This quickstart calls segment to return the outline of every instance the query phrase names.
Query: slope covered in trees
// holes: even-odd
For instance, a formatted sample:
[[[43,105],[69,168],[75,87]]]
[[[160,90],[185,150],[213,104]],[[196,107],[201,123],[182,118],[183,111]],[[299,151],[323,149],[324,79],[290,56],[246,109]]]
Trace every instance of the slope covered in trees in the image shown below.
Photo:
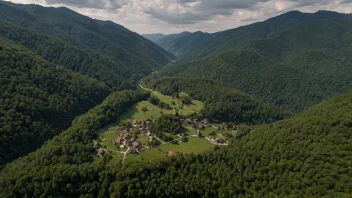
[[[328,98],[351,91],[352,75],[351,52],[352,39],[351,18],[335,19],[336,20],[317,19],[303,22],[268,38],[247,43],[240,48],[217,55],[209,58],[187,63],[173,64],[160,71],[157,76],[181,76],[185,78],[200,78],[217,80],[261,99],[277,106],[296,111],[320,102]]]
[[[192,51],[194,46],[196,46],[201,43],[203,43],[210,39],[212,36],[211,34],[198,31],[193,33],[187,32],[183,32],[179,34],[174,34],[168,35],[155,41],[154,42],[164,49],[172,53],[178,57],[181,57],[185,54],[183,53]]]
[[[314,13],[302,13],[298,11],[292,11],[269,19],[265,21],[252,24],[240,27],[210,34],[200,32],[190,33],[189,32],[177,34],[169,35],[164,38],[154,41],[160,46],[176,55],[181,60],[187,61],[212,56],[226,51],[235,48],[239,47],[249,41],[267,38],[273,35],[281,32],[293,26],[305,21],[320,19],[328,19],[332,20],[351,17],[349,15],[326,11],[321,11]]]
[[[178,95],[178,93],[185,92],[191,97],[205,103],[204,109],[202,111],[202,116],[220,121],[232,122],[238,124],[244,123],[249,124],[256,124],[269,123],[283,118],[285,114],[275,107],[261,102],[250,96],[244,93],[229,87],[224,87],[209,80],[195,79],[171,78],[164,78],[153,80],[153,76],[143,79],[147,86],[160,92],[167,95]]]
[[[116,90],[127,88],[134,84],[138,79],[150,73],[154,70],[168,63],[174,56],[150,41],[135,33],[121,26],[110,21],[101,21],[92,19],[74,12],[66,8],[47,8],[36,5],[23,5],[4,2],[0,2],[0,18],[1,26],[0,35],[8,39],[23,45],[49,61],[63,66],[74,71],[84,74],[97,79],[105,83],[110,87]]]
[[[156,34],[142,34],[142,36],[151,41],[155,43],[156,42],[161,39],[167,36],[167,35],[162,34],[158,33]]]
[[[289,119],[267,125],[248,128],[242,128],[239,134],[229,147],[219,149],[199,155],[178,156],[153,163],[139,162],[123,165],[116,164],[107,157],[102,160],[93,162],[94,149],[91,142],[94,138],[96,129],[115,120],[124,107],[131,106],[133,102],[146,99],[149,95],[135,92],[124,92],[114,94],[97,107],[75,120],[72,127],[37,151],[8,165],[0,174],[1,197],[43,197],[55,196],[76,197],[80,196],[95,197],[105,197],[109,196],[120,197],[213,197],[260,197],[265,196],[292,197],[320,197],[324,196],[341,197],[348,197],[352,192],[351,180],[352,168],[350,163],[352,159],[352,152],[350,148],[352,135],[352,94],[343,95],[313,107],[306,112]],[[108,110],[115,113],[114,116],[108,116]]]
[[[94,79],[75,73],[52,64],[45,61],[33,53],[13,43],[0,38],[0,127],[0,166],[20,156],[22,156],[40,147],[44,141],[52,138],[70,125],[72,120],[78,115],[87,111],[102,101],[111,91],[106,85]]]

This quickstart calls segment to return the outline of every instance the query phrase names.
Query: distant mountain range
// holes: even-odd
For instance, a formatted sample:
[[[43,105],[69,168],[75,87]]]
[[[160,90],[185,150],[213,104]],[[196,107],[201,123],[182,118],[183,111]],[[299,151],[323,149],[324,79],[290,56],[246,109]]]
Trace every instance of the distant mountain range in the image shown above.
[[[315,13],[304,13],[297,11],[292,11],[267,20],[233,29],[223,31],[210,34],[201,32],[196,32],[192,33],[188,32],[183,32],[179,34],[164,35],[158,39],[151,40],[166,50],[174,54],[182,61],[193,60],[211,56],[240,46],[241,45],[253,40],[267,38],[292,26],[308,20],[321,19],[339,19],[349,17],[350,15],[327,11],[319,11]]]
[[[292,110],[300,110],[333,96],[352,91],[352,61],[351,57],[352,51],[352,16],[333,12],[323,11],[312,14],[301,13],[296,11],[287,13],[260,23],[258,23],[232,30],[211,34],[205,42],[187,48],[179,58],[186,59],[193,56],[194,61],[174,64],[164,68],[155,75],[162,77],[169,76],[176,76],[186,78],[199,78],[216,80],[255,96],[269,103]],[[172,36],[180,39],[178,43],[184,42],[183,37]],[[187,38],[198,33],[188,33]],[[169,37],[157,41],[160,43]]]
[[[174,56],[143,37],[121,26],[110,21],[103,21],[95,20],[77,13],[66,8],[48,8],[36,5],[27,5],[15,4],[7,2],[0,2],[0,36],[18,43],[34,51],[50,62],[61,65],[73,71],[81,73],[105,82],[110,87],[117,90],[133,86],[136,81],[140,78],[159,68],[175,58]]]
[[[162,34],[158,33],[156,34],[142,34],[142,36],[151,41],[155,42],[167,36],[167,35]]]

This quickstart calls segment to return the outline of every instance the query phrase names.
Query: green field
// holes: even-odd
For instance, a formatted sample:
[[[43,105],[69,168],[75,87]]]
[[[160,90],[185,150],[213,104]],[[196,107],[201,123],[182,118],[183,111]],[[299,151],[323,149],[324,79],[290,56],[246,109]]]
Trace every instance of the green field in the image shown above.
[[[135,154],[133,153],[128,153],[126,156],[126,160],[125,158],[124,164],[126,163],[130,163],[136,161],[150,161],[157,160],[162,158],[167,157],[167,155],[161,152],[154,148],[150,149],[147,149],[144,151],[140,153]]]
[[[147,101],[143,101],[136,104],[120,117],[120,121],[133,120],[131,119],[142,120],[148,118],[153,120],[161,116],[161,111],[165,114],[175,114],[176,109],[180,115],[190,115],[196,112],[200,112],[202,110],[204,103],[193,99],[191,105],[185,105],[180,109],[182,103],[180,99],[174,98],[167,96],[155,91],[151,92],[163,102],[168,104],[171,106],[172,110],[161,109]],[[168,143],[160,145],[154,148],[147,149],[138,154],[131,153],[127,153],[124,163],[130,163],[136,161],[151,161],[160,159],[166,157],[168,152],[171,151],[175,153],[200,153],[211,149],[215,146],[204,138],[193,137],[189,137],[187,142],[175,144]],[[126,151],[126,148],[122,149],[117,148],[112,142],[116,137],[118,129],[117,126],[109,126],[106,130],[100,137],[100,144],[108,147],[113,158],[110,164],[119,163],[123,160],[123,153],[119,153]],[[148,137],[144,134],[138,134],[138,139],[144,146],[148,146]],[[188,136],[197,134],[197,131],[185,125],[185,134]],[[171,136],[177,139],[180,137],[168,133],[165,135]],[[148,111],[144,112],[142,110],[143,107],[147,107]],[[180,93],[180,95],[185,95],[185,93]],[[102,142],[102,141],[105,137],[106,141]],[[174,105],[171,103],[174,102]]]
[[[180,109],[181,101],[181,100],[176,98],[172,99],[172,98],[173,97],[164,95],[156,91],[153,91],[152,94],[156,96],[162,101],[168,104],[172,107],[172,110],[161,109],[147,101],[143,101],[136,104],[125,113],[120,118],[121,121],[134,119],[137,120],[143,120],[149,118],[153,120],[161,116],[161,111],[165,114],[175,114],[175,110],[177,110],[180,115],[190,115],[196,112],[200,112],[202,109],[204,104],[201,101],[193,100],[191,105],[184,105],[182,109]],[[143,112],[141,108],[145,107],[149,110],[147,112]],[[175,104],[176,105],[172,105],[172,100]]]
[[[106,141],[104,142],[100,142],[101,145],[103,145],[107,146],[110,150],[117,151],[121,151],[123,152],[127,150],[126,148],[121,148],[123,149],[117,148],[114,144],[113,146],[112,141],[116,139],[118,130],[117,126],[112,126],[108,128],[108,129],[104,134],[100,135],[100,140],[104,139],[105,137]]]
[[[157,147],[157,149],[158,149],[165,153],[165,154],[171,151],[175,153],[182,153],[186,154],[191,153],[201,153],[207,150],[210,150],[215,146],[207,140],[203,138],[194,137],[190,137],[189,139],[188,137],[188,142],[178,143],[180,144],[170,144],[172,143],[162,145]]]

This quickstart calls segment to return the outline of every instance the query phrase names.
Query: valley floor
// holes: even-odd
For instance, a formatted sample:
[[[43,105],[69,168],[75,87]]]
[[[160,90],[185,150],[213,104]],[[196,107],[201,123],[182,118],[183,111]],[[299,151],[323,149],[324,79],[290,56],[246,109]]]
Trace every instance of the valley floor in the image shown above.
[[[182,135],[164,133],[164,135],[171,137],[172,141],[165,141],[161,139],[156,135],[146,131],[140,133],[137,126],[134,127],[134,131],[139,131],[133,134],[135,138],[133,141],[140,143],[142,145],[135,152],[131,150],[131,147],[116,144],[117,139],[121,132],[121,126],[114,124],[98,131],[99,135],[99,139],[97,142],[96,148],[101,147],[106,155],[110,155],[115,162],[127,163],[137,161],[151,161],[163,158],[168,156],[171,157],[175,155],[194,153],[201,153],[213,149],[215,145],[223,146],[227,146],[225,134],[235,135],[236,131],[231,131],[219,130],[217,125],[208,124],[200,130],[192,126],[198,125],[202,123],[201,121],[195,121],[192,124],[184,122],[182,125],[184,129]],[[144,120],[153,120],[163,115],[173,115],[176,111],[181,115],[187,117],[199,113],[202,109],[204,104],[200,101],[192,100],[192,104],[188,105],[183,105],[180,99],[164,95],[156,91],[146,89],[163,102],[170,105],[171,109],[170,110],[162,109],[152,104],[148,101],[142,101],[136,104],[120,117],[120,123],[141,123],[146,121]],[[158,145],[150,145],[151,137],[161,143]],[[217,142],[214,140],[223,140],[223,142]],[[191,120],[193,122],[193,119],[188,118],[187,120]],[[179,95],[185,94],[184,92]]]

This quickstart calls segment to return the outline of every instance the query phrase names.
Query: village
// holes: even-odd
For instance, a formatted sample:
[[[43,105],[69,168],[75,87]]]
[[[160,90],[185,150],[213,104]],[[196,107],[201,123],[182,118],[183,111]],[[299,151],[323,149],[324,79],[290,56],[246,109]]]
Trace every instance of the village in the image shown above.
[[[120,152],[126,154],[129,153],[139,153],[151,147],[150,143],[154,141],[158,141],[162,144],[173,143],[171,142],[165,142],[161,140],[150,131],[150,127],[151,121],[148,119],[144,119],[143,121],[137,120],[133,120],[123,123],[124,126],[117,126],[115,138],[111,140],[111,144],[116,148],[101,148],[97,149],[97,156],[103,157],[105,153],[112,149],[117,149],[122,151]],[[213,135],[209,134],[207,136],[203,136],[201,133],[207,129],[213,129],[216,131],[227,131],[228,127],[225,123],[219,124],[212,123],[207,119],[203,119],[201,122],[194,118],[188,118],[184,119],[179,119],[182,125],[191,129],[195,131],[194,135],[190,134],[181,133],[176,135],[180,138],[174,140],[181,142],[182,138],[186,137],[188,138],[193,137],[204,138],[214,145],[224,146],[228,145],[226,138],[222,138],[216,137],[216,133],[213,132]],[[102,146],[107,140],[103,137],[100,142],[98,140],[94,140],[93,143],[94,148],[98,148],[100,143]],[[137,137],[141,135],[147,137],[149,144],[143,144]],[[172,156],[174,155],[174,151],[169,151],[167,155]]]
[[[213,149],[217,146],[227,146],[230,140],[237,132],[237,127],[232,124],[220,123],[203,117],[199,114],[205,105],[200,101],[192,99],[190,104],[184,105],[181,98],[164,95],[156,91],[148,90],[163,103],[167,104],[168,109],[156,104],[152,104],[149,100],[140,101],[122,115],[116,123],[105,127],[96,131],[98,138],[93,141],[93,146],[96,150],[96,156],[102,158],[106,156],[110,156],[117,162],[126,163],[141,160],[155,160],[164,158],[166,156],[173,157],[171,156],[193,153],[201,153],[205,151]],[[163,115],[175,116],[179,123],[178,131],[154,131],[155,121]],[[185,93],[178,94],[182,96],[188,95]]]

